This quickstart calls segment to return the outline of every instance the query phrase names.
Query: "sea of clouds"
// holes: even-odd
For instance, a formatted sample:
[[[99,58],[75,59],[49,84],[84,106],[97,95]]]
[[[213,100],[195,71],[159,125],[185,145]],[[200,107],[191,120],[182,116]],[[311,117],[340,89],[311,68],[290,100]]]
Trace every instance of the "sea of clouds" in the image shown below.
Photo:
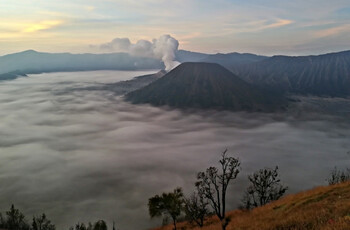
[[[227,147],[231,155],[239,157],[242,163],[242,171],[228,192],[228,209],[236,208],[247,184],[247,174],[263,167],[279,166],[282,180],[290,188],[289,192],[294,192],[320,185],[324,185],[331,169],[335,166],[342,168],[349,166],[350,135],[349,122],[330,116],[319,116],[303,119],[284,114],[262,114],[207,111],[203,112],[186,112],[164,108],[157,108],[146,105],[133,105],[125,102],[110,91],[75,90],[75,89],[126,80],[149,72],[96,71],[90,72],[60,73],[40,74],[0,83],[0,209],[3,213],[13,203],[25,213],[29,220],[35,215],[45,212],[60,229],[66,229],[78,222],[95,221],[102,218],[110,224],[115,221],[118,229],[144,229],[161,223],[160,219],[150,220],[147,208],[148,198],[165,191],[170,191],[178,186],[183,187],[186,194],[193,191],[196,173],[212,165],[216,165],[222,151]]]

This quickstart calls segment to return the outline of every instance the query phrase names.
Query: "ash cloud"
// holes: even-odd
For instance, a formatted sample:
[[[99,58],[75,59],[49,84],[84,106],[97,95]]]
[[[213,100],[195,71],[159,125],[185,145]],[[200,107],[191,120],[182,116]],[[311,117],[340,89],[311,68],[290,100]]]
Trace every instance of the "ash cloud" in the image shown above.
[[[349,161],[350,137],[349,123],[328,116],[324,120],[318,113],[312,118],[297,120],[287,114],[270,115],[266,114],[219,112],[214,111],[189,113],[144,105],[134,105],[124,102],[109,91],[93,91],[73,90],[77,88],[87,87],[129,79],[134,76],[148,74],[144,72],[95,71],[96,72],[56,73],[34,75],[0,84],[0,165],[0,211],[5,211],[13,203],[25,212],[27,217],[45,212],[60,229],[66,229],[75,223],[106,219],[110,225],[115,220],[119,230],[144,229],[161,224],[159,219],[150,220],[147,208],[147,198],[165,191],[170,191],[177,186],[182,186],[187,194],[192,191],[196,173],[212,165],[216,165],[221,151],[228,147],[230,154],[240,158],[242,162],[242,171],[237,180],[232,185],[228,194],[228,209],[236,208],[247,182],[246,175],[259,168],[279,166],[283,182],[290,187],[290,193],[324,184],[330,170],[336,165],[340,168],[346,167]]]
[[[126,52],[134,56],[154,58],[163,61],[167,71],[169,71],[181,63],[175,61],[175,54],[178,49],[179,43],[176,39],[169,35],[163,35],[157,39],[153,39],[152,41],[144,40],[139,40],[135,43],[130,42],[129,38],[115,38],[110,42],[99,45],[100,50],[109,51]]]

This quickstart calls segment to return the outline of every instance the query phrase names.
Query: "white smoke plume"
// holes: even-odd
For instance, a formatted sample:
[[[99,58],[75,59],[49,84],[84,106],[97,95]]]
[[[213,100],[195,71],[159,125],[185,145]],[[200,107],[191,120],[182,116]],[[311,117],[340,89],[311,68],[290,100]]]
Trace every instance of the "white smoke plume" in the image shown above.
[[[135,43],[130,42],[129,38],[115,38],[110,42],[102,44],[98,47],[102,50],[114,51],[121,52],[126,52],[134,56],[148,57],[157,59],[162,60],[165,66],[165,70],[169,71],[175,67],[180,64],[180,63],[175,60],[175,54],[178,49],[179,43],[176,39],[169,35],[163,35],[157,39],[153,39],[152,42],[145,40],[139,40]]]

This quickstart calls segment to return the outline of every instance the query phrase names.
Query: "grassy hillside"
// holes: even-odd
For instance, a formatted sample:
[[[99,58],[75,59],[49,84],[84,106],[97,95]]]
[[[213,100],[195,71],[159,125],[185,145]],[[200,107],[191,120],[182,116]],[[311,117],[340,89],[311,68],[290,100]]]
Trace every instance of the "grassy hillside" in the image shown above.
[[[289,195],[277,201],[251,211],[243,211],[237,210],[227,213],[232,218],[227,230],[300,230],[304,229],[321,230],[350,230],[350,182],[345,183],[329,186],[318,187],[314,189],[296,194]],[[213,217],[208,219],[205,227],[199,228],[186,223],[180,223],[178,229],[195,229],[212,230],[221,229],[218,220]],[[165,226],[154,230],[171,230],[173,226]]]

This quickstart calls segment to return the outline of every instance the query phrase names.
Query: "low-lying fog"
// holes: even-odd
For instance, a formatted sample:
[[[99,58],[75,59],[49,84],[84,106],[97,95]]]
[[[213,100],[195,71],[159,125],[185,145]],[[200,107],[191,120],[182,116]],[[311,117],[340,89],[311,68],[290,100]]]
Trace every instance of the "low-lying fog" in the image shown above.
[[[150,220],[147,208],[148,198],[164,191],[170,191],[178,186],[183,187],[186,194],[192,191],[196,173],[212,165],[216,165],[221,152],[227,147],[231,154],[240,158],[242,162],[242,170],[238,180],[234,181],[228,194],[228,209],[236,208],[247,183],[246,175],[259,168],[279,166],[283,182],[290,187],[289,193],[326,184],[325,180],[334,166],[343,168],[349,165],[350,135],[350,124],[330,116],[310,118],[297,120],[289,116],[222,112],[205,112],[189,113],[146,106],[133,105],[123,102],[110,91],[73,90],[82,87],[128,79],[150,72],[96,71],[93,72],[59,73],[42,74],[0,83],[0,209],[3,213],[13,203],[24,212],[29,220],[33,214],[46,213],[59,229],[66,229],[76,223],[105,219],[110,224],[114,219],[119,230],[142,229],[161,224],[160,219]]]

